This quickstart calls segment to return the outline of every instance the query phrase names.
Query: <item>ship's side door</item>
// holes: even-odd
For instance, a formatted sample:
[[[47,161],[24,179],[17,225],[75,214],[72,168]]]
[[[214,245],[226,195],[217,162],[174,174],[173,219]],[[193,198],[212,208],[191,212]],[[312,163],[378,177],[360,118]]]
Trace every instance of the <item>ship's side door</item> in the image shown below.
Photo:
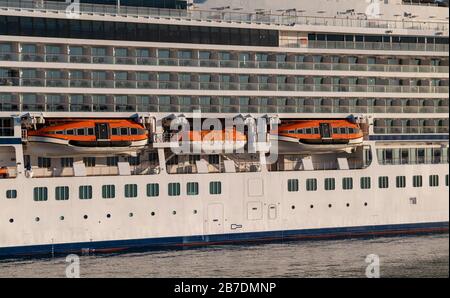
[[[207,233],[210,234],[218,234],[223,233],[224,229],[223,224],[223,205],[219,203],[213,203],[215,204],[210,204],[208,205],[207,216]]]
[[[320,130],[321,138],[331,138],[331,133],[330,124],[328,123],[320,123]]]
[[[95,131],[97,140],[108,140],[109,138],[109,124],[107,123],[96,123],[95,126]]]

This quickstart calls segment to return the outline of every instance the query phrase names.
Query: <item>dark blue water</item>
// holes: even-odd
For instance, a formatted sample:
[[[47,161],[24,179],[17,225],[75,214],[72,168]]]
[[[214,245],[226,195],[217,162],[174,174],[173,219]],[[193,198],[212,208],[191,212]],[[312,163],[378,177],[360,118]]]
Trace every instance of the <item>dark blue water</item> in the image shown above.
[[[293,242],[280,244],[218,246],[195,249],[159,251],[109,255],[80,256],[80,277],[246,277],[364,277],[367,265],[365,261],[367,255],[374,254],[380,257],[380,277],[449,277],[449,234],[425,236],[328,241]],[[0,261],[0,277],[64,277],[67,264],[65,258],[54,258],[52,259],[37,259]]]

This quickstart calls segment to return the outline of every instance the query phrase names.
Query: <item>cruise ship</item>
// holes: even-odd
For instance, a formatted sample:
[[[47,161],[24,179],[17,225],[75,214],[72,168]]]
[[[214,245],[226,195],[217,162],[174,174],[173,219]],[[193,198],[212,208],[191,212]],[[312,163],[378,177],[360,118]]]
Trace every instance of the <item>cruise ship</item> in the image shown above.
[[[418,0],[276,0],[0,0],[0,257],[78,253],[85,254],[174,247],[190,247],[217,244],[381,236],[448,232],[449,212],[448,120],[449,96],[448,1]]]

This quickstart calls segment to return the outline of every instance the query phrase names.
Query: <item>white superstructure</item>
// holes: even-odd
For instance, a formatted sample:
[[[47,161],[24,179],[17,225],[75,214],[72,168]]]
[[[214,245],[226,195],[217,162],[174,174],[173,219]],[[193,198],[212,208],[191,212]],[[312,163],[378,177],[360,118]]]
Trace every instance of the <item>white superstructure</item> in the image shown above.
[[[218,1],[148,1],[138,8],[121,1],[121,6],[95,4],[97,0],[87,0],[70,7],[63,1],[0,1],[0,256],[59,253],[71,251],[105,251],[129,248],[194,245],[243,241],[322,238],[448,231],[449,206],[448,197],[448,3],[444,1],[395,0],[375,1],[326,0],[320,1]],[[194,132],[209,132],[211,125],[226,126],[232,122],[246,136],[232,134],[216,141]],[[190,127],[189,153],[177,150],[182,133],[172,123]],[[277,128],[297,120],[299,127],[284,130],[287,136],[273,137]],[[149,140],[135,139],[145,130]],[[324,125],[328,120],[338,120],[336,124]]]

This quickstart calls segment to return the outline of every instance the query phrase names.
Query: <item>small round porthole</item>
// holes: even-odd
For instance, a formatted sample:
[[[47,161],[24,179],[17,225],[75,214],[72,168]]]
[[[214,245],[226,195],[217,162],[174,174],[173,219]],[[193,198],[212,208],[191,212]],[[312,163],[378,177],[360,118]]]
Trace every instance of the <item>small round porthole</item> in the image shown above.
[[[60,220],[62,221],[66,218],[64,216],[60,216]]]
[[[332,204],[329,204],[328,207],[331,208],[332,206]]]
[[[129,213],[129,217],[133,217],[135,215],[133,213]]]
[[[175,211],[173,211],[172,214],[175,215],[178,213]]]
[[[314,207],[314,205],[310,205],[310,208],[313,209]]]
[[[155,216],[155,212],[151,212],[151,216]]]
[[[106,216],[107,218],[111,218],[111,214],[107,214]]]
[[[367,206],[369,204],[366,202],[365,201],[364,206]]]
[[[88,216],[86,215],[83,216],[84,219],[88,219]]]
[[[349,207],[351,205],[348,203],[347,202],[346,207]]]
[[[37,216],[35,219],[36,222],[39,222],[40,220],[39,216],[38,218]]]
[[[9,221],[11,223],[15,222],[14,221],[14,219],[10,218]]]
[[[199,212],[196,210],[194,210],[193,213],[196,214]]]
[[[291,209],[294,210],[295,208],[294,204],[293,206],[292,204]]]

